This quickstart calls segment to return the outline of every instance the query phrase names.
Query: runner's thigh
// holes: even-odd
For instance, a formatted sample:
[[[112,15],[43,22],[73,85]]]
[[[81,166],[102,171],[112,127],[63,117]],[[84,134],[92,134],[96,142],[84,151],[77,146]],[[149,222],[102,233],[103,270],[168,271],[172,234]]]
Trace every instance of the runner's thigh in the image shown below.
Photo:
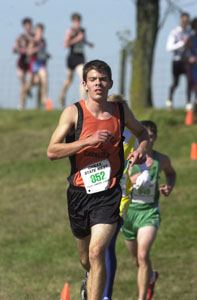
[[[102,249],[106,249],[112,238],[115,232],[117,225],[117,223],[112,223],[114,224],[97,224],[91,227],[91,233],[90,248],[96,246],[97,246]]]

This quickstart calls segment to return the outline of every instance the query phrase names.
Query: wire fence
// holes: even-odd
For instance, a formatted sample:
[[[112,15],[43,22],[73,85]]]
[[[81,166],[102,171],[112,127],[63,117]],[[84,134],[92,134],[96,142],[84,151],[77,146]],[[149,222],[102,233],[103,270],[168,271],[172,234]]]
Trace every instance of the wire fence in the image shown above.
[[[16,109],[18,104],[20,85],[16,73],[16,57],[0,59],[0,109]],[[165,107],[165,101],[167,100],[169,87],[171,82],[170,61],[164,57],[157,57],[153,70],[152,81],[153,103],[156,108],[160,108]],[[65,71],[64,58],[56,58],[56,59],[49,61],[48,70],[48,98],[52,99],[54,108],[59,108],[58,99],[63,82],[65,79]],[[180,78],[180,83],[175,93],[174,102],[174,107],[184,107],[186,100],[186,95],[185,91],[186,85],[186,81],[184,77]],[[67,94],[67,105],[79,100],[79,80],[76,73]],[[119,64],[113,64],[113,58],[109,63],[112,67],[112,72],[114,81],[114,85],[110,93],[119,93]],[[32,109],[36,108],[36,91],[37,87],[32,87],[32,97],[27,99],[27,109]],[[129,88],[131,73],[130,67],[128,64],[126,75],[126,98],[129,99]],[[109,62],[109,57],[105,59]]]

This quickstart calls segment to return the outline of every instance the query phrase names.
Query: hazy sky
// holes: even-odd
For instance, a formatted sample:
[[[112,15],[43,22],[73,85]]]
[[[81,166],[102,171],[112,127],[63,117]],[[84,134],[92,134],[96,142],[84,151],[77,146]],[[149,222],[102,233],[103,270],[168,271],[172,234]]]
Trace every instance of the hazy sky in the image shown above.
[[[88,40],[94,42],[95,48],[85,48],[86,60],[97,59],[102,59],[111,65],[114,81],[114,86],[111,93],[118,93],[118,88],[120,57],[120,42],[117,36],[117,32],[122,32],[128,28],[131,32],[131,39],[135,38],[135,2],[131,0],[101,0],[97,1],[89,0],[36,0],[0,0],[0,36],[1,40],[0,65],[0,82],[3,75],[6,89],[10,78],[12,78],[14,86],[18,85],[15,72],[14,66],[17,56],[12,53],[12,47],[17,36],[22,32],[21,21],[25,17],[32,17],[34,24],[41,22],[46,26],[45,35],[48,46],[48,50],[51,54],[52,58],[49,62],[49,70],[50,92],[55,102],[57,101],[58,91],[64,79],[65,73],[65,58],[68,52],[63,47],[63,42],[65,31],[71,24],[70,17],[73,12],[78,12],[83,16],[82,25],[86,28]],[[170,30],[176,26],[179,21],[179,14],[170,14],[165,24],[160,31],[158,36],[155,57],[155,63],[153,80],[154,96],[154,101],[157,107],[164,106],[167,95],[167,90],[170,80],[170,68],[171,54],[166,52],[165,48],[166,40]],[[197,13],[197,1],[187,0],[174,1],[182,6],[184,11],[188,11],[193,18]],[[74,98],[78,97],[78,91],[76,91],[76,84],[73,84],[74,88],[70,87],[68,98]],[[4,107],[5,96],[1,92],[0,99],[0,106]],[[11,107],[15,106],[16,100],[9,99],[7,103]],[[161,17],[165,8],[165,0],[161,0]],[[161,98],[160,88],[165,89]],[[181,87],[176,97],[180,97],[179,93],[182,92]],[[179,100],[175,100],[177,105],[181,104]],[[130,74],[129,65],[127,74]],[[128,75],[127,86],[130,79]],[[10,70],[6,69],[13,68]]]

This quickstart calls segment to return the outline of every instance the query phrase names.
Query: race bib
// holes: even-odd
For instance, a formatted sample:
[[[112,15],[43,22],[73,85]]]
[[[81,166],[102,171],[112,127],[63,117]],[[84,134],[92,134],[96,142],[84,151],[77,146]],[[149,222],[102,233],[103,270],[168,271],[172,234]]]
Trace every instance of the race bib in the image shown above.
[[[135,185],[133,185],[132,196],[132,202],[137,203],[141,203],[143,204],[148,203],[152,203],[154,202],[155,190],[156,186],[156,182],[151,181],[150,186],[147,188],[143,188],[135,189]]]
[[[90,194],[99,192],[104,191],[108,189],[110,184],[111,168],[111,166],[108,160],[104,160],[87,166],[80,171],[85,187],[87,193]]]

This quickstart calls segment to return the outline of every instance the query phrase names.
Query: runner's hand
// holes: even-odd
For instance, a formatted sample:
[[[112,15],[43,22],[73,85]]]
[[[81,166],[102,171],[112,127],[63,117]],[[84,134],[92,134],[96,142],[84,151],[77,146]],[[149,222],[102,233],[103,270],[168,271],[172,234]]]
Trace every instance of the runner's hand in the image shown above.
[[[94,135],[88,137],[89,140],[88,141],[89,145],[94,145],[100,143],[106,143],[112,136],[111,132],[107,130],[100,130],[96,132],[94,133],[96,134],[92,134]]]
[[[189,62],[190,63],[194,63],[196,60],[195,56],[191,56],[191,58],[190,56],[188,60]]]
[[[183,40],[184,44],[185,46],[189,40],[189,37],[185,37]]]
[[[150,174],[148,170],[144,170],[137,178],[135,185],[136,190],[137,189],[142,188],[148,188],[150,185],[151,177],[150,179]]]
[[[127,160],[129,160],[132,167],[135,164],[143,164],[146,160],[146,155],[139,152],[137,151],[139,150],[134,150],[136,151],[131,152],[128,157]]]
[[[85,36],[84,37],[84,32],[79,32],[77,36],[78,41],[79,41],[83,40]]]
[[[163,196],[167,196],[165,197],[169,196],[170,192],[171,194],[172,188],[172,187],[168,185],[163,184],[163,185],[160,186],[159,190]]]

